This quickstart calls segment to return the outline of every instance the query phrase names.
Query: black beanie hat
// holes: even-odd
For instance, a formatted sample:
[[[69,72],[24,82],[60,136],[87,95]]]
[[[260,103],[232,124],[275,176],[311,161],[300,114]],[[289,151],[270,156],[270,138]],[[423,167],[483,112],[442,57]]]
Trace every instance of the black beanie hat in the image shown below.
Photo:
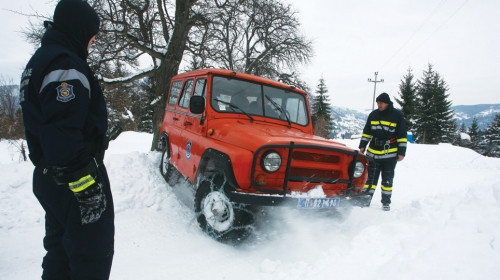
[[[61,0],[57,5],[54,12],[52,27],[62,32],[67,36],[77,41],[77,43],[81,44],[86,48],[91,38],[99,32],[100,21],[98,16],[94,9],[84,0]]]
[[[384,92],[385,93],[381,93],[376,99],[377,103],[378,101],[388,104],[392,104],[392,100],[391,102],[389,95],[388,94]]]

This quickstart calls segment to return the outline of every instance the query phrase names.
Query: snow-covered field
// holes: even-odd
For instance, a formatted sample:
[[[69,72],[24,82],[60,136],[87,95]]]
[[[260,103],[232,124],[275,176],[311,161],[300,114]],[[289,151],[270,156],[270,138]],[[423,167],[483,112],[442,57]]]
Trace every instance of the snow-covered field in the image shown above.
[[[181,202],[175,188],[166,184],[160,175],[158,169],[160,153],[148,151],[151,145],[152,135],[125,131],[117,140],[111,142],[105,161],[110,177],[115,204],[116,217],[115,256],[110,279],[287,279],[454,279],[500,279],[500,159],[483,157],[470,150],[449,145],[410,145],[405,160],[397,165],[391,212],[381,211],[379,187],[370,208],[354,208],[346,220],[331,215],[280,208],[267,209],[259,214],[255,232],[244,244],[234,247],[216,242],[202,233],[195,220],[192,205]],[[0,279],[39,279],[41,274],[41,260],[45,253],[42,244],[44,233],[44,213],[31,191],[33,165],[29,162],[19,162],[19,156],[6,141],[0,141]],[[357,140],[342,140],[349,146],[357,146]]]

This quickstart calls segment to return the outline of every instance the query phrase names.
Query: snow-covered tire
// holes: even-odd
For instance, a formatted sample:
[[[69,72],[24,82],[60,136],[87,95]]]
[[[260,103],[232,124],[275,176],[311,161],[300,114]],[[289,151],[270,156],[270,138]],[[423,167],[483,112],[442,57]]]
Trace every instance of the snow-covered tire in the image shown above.
[[[242,205],[231,202],[224,192],[224,186],[226,182],[225,176],[221,173],[217,173],[209,178],[202,180],[198,186],[195,197],[195,211],[197,216],[197,220],[201,228],[210,236],[218,241],[230,243],[237,243],[242,241],[248,237],[253,230],[254,217],[252,212]]]
[[[171,158],[170,150],[168,144],[168,142],[166,142],[166,146],[162,154],[160,165],[160,172],[163,177],[167,183],[171,186],[173,186],[178,183],[179,178],[178,173],[174,166],[170,163],[170,156]]]

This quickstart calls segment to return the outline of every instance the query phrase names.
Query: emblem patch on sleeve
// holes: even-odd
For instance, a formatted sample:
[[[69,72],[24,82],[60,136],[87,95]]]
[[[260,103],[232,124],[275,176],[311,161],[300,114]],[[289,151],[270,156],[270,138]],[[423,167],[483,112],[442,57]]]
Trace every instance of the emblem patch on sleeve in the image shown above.
[[[59,101],[63,102],[67,102],[75,98],[75,95],[73,91],[73,86],[67,83],[64,82],[56,88],[57,92],[57,97],[55,98]]]

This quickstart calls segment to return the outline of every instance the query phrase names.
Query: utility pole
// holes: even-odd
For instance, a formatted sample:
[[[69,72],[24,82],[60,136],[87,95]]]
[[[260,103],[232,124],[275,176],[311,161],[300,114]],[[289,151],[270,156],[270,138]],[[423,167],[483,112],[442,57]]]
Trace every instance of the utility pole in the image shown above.
[[[374,84],[374,92],[373,96],[372,111],[374,110],[375,99],[376,89],[376,84],[379,82],[384,82],[384,79],[378,80],[377,79],[378,72],[375,72],[375,80],[373,80],[370,78],[368,78],[368,82],[373,82]]]

